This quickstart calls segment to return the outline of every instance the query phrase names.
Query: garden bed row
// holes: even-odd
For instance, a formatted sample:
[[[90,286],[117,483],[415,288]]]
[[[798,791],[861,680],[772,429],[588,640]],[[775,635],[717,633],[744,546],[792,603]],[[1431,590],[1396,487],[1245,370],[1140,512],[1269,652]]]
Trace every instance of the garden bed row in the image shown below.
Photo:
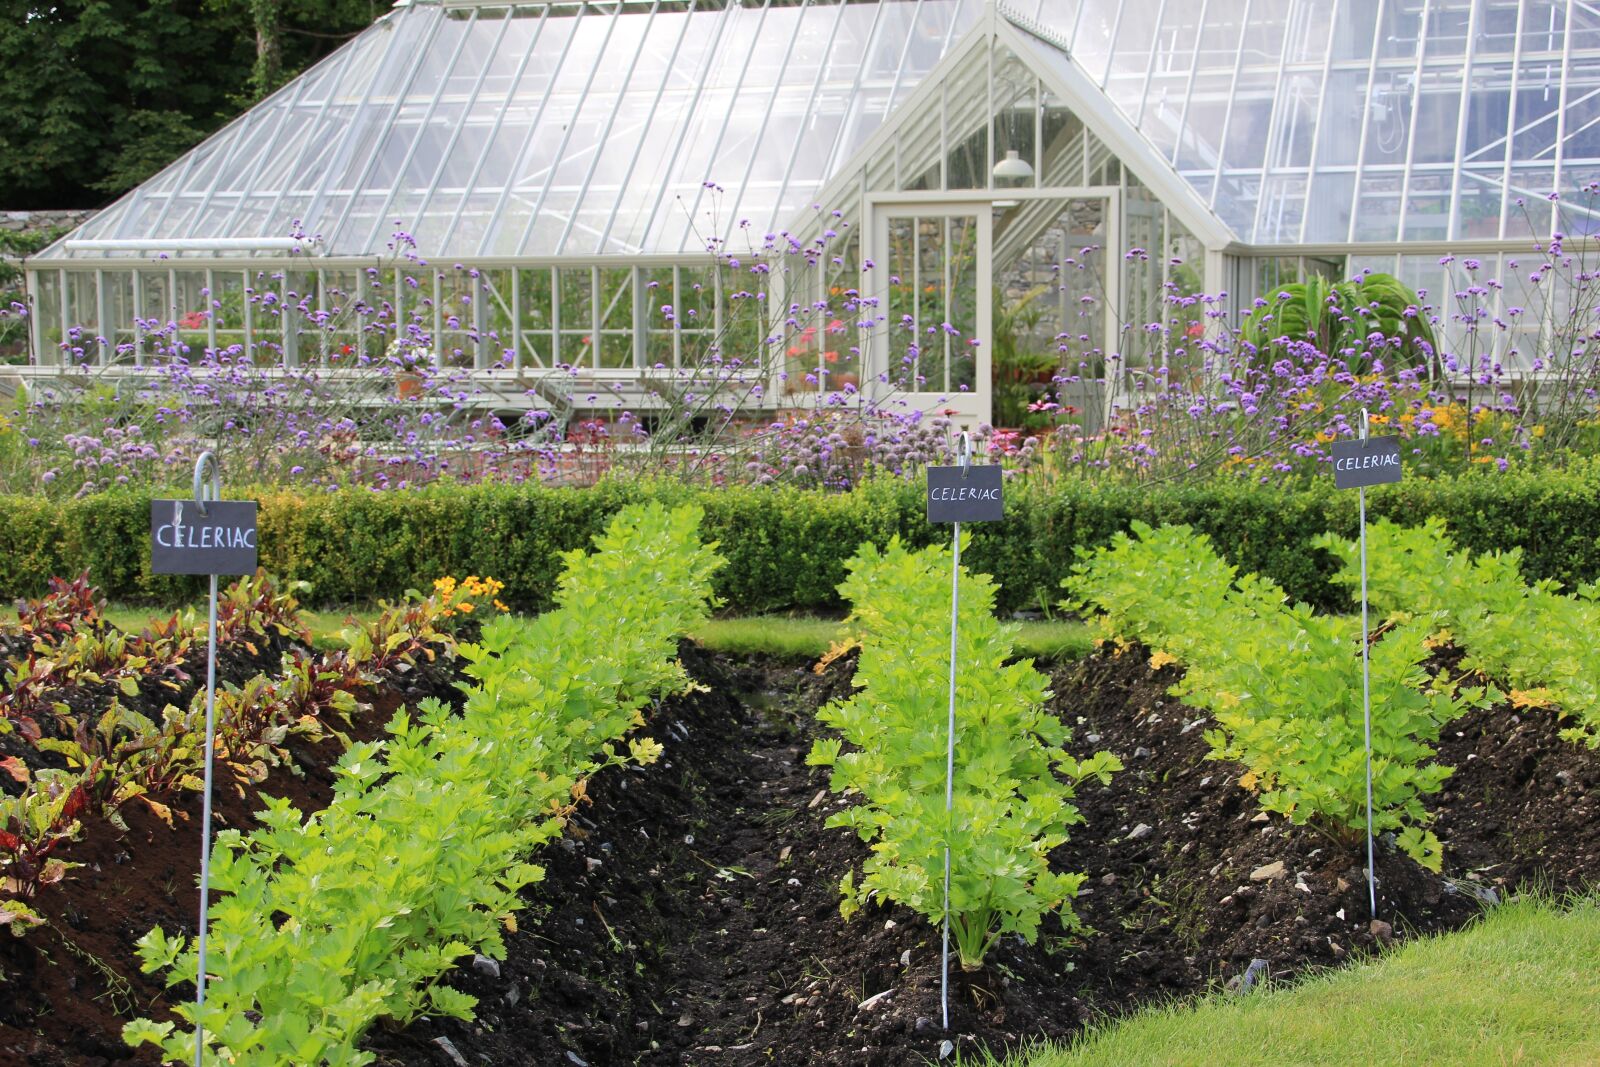
[[[539,854],[549,876],[523,893],[529,909],[502,962],[464,959],[447,981],[480,999],[475,1022],[422,1018],[406,1028],[373,1030],[366,1045],[389,1065],[540,1063],[911,1064],[939,1055],[937,931],[905,910],[870,907],[847,923],[838,914],[838,881],[867,856],[854,834],[821,826],[838,807],[823,770],[805,765],[820,705],[849,695],[853,656],[814,673],[808,663],[715,655],[685,644],[682,658],[706,691],[673,698],[653,714],[647,731],[666,748],[655,766],[614,768],[593,781],[566,834]],[[1461,926],[1480,911],[1480,901],[1531,884],[1580,889],[1600,874],[1600,763],[1592,751],[1561,739],[1552,713],[1503,705],[1468,712],[1441,737],[1439,759],[1459,769],[1430,803],[1446,848],[1441,876],[1380,848],[1380,910],[1385,926],[1370,923],[1361,856],[1256,810],[1233,765],[1206,758],[1205,720],[1166,694],[1179,668],[1151,669],[1145,650],[1105,648],[1083,661],[1054,665],[1052,709],[1073,729],[1072,754],[1114,751],[1126,766],[1109,787],[1080,786],[1076,802],[1087,820],[1051,858],[1053,867],[1090,876],[1076,909],[1089,931],[1068,931],[1052,916],[1032,947],[1007,937],[980,973],[956,976],[951,1037],[999,1051],[1040,1036],[1067,1038],[1096,1016],[1235,983],[1251,970],[1284,979],[1379,950],[1392,939]],[[49,926],[0,943],[7,997],[0,1021],[0,1060],[43,1065],[155,1062],[121,1044],[122,1021],[164,1011],[190,992],[141,975],[132,943],[156,922],[173,931],[193,929],[199,798],[178,798],[171,830],[147,810],[130,810],[126,834],[102,822],[64,852],[82,866],[36,901]],[[275,768],[258,789],[312,811],[326,804],[338,745],[332,738],[294,751],[295,769]],[[392,708],[449,690],[447,673],[390,680],[355,724],[355,737],[373,736]],[[251,826],[257,790],[219,794],[218,826]]]
[[[597,783],[576,831],[551,852],[549,880],[527,894],[539,921],[511,939],[504,964],[462,968],[449,979],[485,1005],[475,1023],[427,1020],[368,1039],[383,1063],[413,1067],[466,1063],[823,1064],[922,1064],[940,1051],[938,933],[905,909],[869,908],[848,923],[839,916],[837,883],[868,855],[855,835],[821,825],[837,807],[823,771],[805,766],[818,706],[849,695],[853,656],[815,674],[805,664],[687,652],[686,661],[709,692],[674,701],[655,722],[666,751],[659,766]],[[1108,787],[1081,786],[1076,801],[1087,820],[1051,858],[1053,867],[1091,876],[1075,907],[1088,931],[1068,931],[1052,916],[1032,947],[1007,937],[980,973],[955,975],[951,1040],[999,1052],[1040,1037],[1069,1038],[1092,1019],[1244,981],[1247,976],[1285,980],[1381,951],[1397,939],[1459,928],[1480,913],[1484,902],[1530,885],[1580,890],[1600,872],[1600,833],[1594,819],[1600,763],[1590,751],[1559,739],[1552,716],[1521,716],[1509,705],[1470,712],[1444,738],[1439,758],[1464,768],[1433,804],[1446,845],[1443,874],[1433,875],[1384,845],[1378,855],[1380,925],[1370,921],[1362,855],[1256,809],[1235,765],[1206,759],[1205,721],[1165,694],[1180,670],[1149,668],[1147,651],[1134,648],[1052,668],[1053,708],[1074,729],[1073,755],[1113,750],[1129,768]]]

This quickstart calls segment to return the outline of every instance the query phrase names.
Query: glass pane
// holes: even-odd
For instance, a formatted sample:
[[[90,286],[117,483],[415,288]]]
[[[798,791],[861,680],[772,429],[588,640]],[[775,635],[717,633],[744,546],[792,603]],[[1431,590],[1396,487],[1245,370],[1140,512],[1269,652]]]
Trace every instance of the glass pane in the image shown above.
[[[477,296],[479,321],[481,330],[480,346],[485,366],[509,365],[515,360],[506,353],[514,347],[513,303],[514,272],[509,269],[491,269],[480,272]]]
[[[314,314],[317,308],[318,296],[317,276],[314,271],[294,270],[285,273],[282,282],[283,315],[290,347],[287,356],[302,365],[319,365],[323,362],[325,338],[308,315],[300,309],[302,304]]]
[[[1094,377],[1103,372],[1105,296],[1102,269],[1107,211],[1105,201],[1097,199],[1031,203],[1004,210],[996,220],[994,305],[992,315],[993,422],[1006,428],[1047,429],[1081,414],[1084,404],[1075,383],[1056,379]]]
[[[357,310],[361,300],[362,275],[355,271],[326,271],[319,274],[321,310],[326,316],[323,339],[328,361],[336,365],[348,365],[354,362],[359,353],[361,342],[361,317]]]
[[[964,388],[971,390],[975,381],[978,283],[978,220],[974,215],[890,218],[888,266],[892,320],[901,324],[890,337],[890,383],[908,391],[948,394]],[[816,350],[823,353],[825,337],[817,339]]]
[[[1452,176],[1447,172],[1413,173],[1408,193],[1402,237],[1408,240],[1443,240],[1449,237],[1449,219]]]
[[[548,268],[517,268],[520,301],[520,324],[516,344],[522,366],[547,367],[554,364],[552,295],[552,271]]]
[[[218,348],[231,354],[238,354],[245,351],[246,341],[244,314],[245,308],[245,274],[240,271],[214,270],[212,274],[211,307],[216,326]]]
[[[95,273],[70,270],[67,274],[67,321],[69,332],[68,340],[73,350],[72,357],[75,362],[98,363],[102,355],[97,339],[99,335],[99,321],[98,306],[99,294]]]
[[[562,268],[557,271],[560,298],[559,315],[559,362],[577,367],[590,368],[595,367],[593,308],[593,273],[590,267]]]
[[[271,366],[283,362],[282,275],[276,272],[256,271],[251,274],[245,294],[251,316],[253,360],[257,366]],[[151,284],[148,278],[145,283],[147,295]]]
[[[633,367],[634,363],[633,346],[634,307],[633,272],[628,268],[607,268],[598,270],[602,340],[600,350],[601,366],[609,368]]]
[[[62,339],[62,298],[59,272],[54,270],[36,272],[31,276],[37,303],[34,313],[39,323],[39,332],[44,350],[38,353],[39,358],[46,361],[55,359],[59,354],[58,346]]]
[[[1348,236],[1355,182],[1354,173],[1318,172],[1313,173],[1310,192],[1305,205],[1305,240],[1312,242],[1344,242]]]
[[[133,300],[133,271],[108,271],[102,272],[102,282],[107,319],[105,334],[112,347],[107,357],[114,362],[133,362],[135,343],[134,323],[135,311]]]
[[[164,270],[140,271],[140,311],[141,327],[146,336],[143,345],[145,358],[156,356],[158,347],[165,347],[166,343],[163,339],[152,335],[165,329],[172,320],[171,304],[168,295],[168,273]]]
[[[716,354],[718,341],[716,315],[716,278],[714,269],[707,267],[684,267],[678,269],[678,315],[680,363],[686,367],[697,367]]]
[[[674,286],[674,270],[669,267],[643,269],[640,273],[642,292],[640,303],[642,307],[646,331],[645,361],[647,366],[664,368],[676,366],[674,322],[677,316],[677,304]]]
[[[440,315],[445,341],[440,347],[440,360],[447,365],[465,367],[479,366],[479,346],[477,342],[476,321],[479,271],[455,263],[448,271],[443,271],[440,283]]]

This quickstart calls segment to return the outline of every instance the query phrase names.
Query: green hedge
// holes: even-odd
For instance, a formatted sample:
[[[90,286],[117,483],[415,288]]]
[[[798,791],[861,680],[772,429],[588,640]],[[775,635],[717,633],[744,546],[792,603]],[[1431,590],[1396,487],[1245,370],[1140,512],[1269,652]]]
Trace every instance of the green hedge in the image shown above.
[[[260,493],[262,562],[274,574],[311,582],[310,602],[348,604],[393,597],[442,575],[489,574],[506,582],[506,600],[519,608],[544,607],[559,569],[556,551],[582,547],[623,504],[639,499],[697,500],[706,508],[705,535],[720,541],[729,565],[719,575],[717,592],[735,612],[837,608],[843,563],[863,540],[885,541],[895,532],[915,546],[949,534],[924,522],[921,484],[881,479],[847,495],[752,487],[701,489],[668,482],[607,482],[589,489],[518,486],[449,486],[406,492],[347,491],[303,497],[278,491]],[[1134,520],[1189,524],[1209,534],[1232,563],[1275,578],[1295,597],[1329,610],[1347,606],[1347,595],[1330,581],[1336,563],[1308,546],[1312,537],[1328,529],[1353,537],[1357,523],[1356,493],[1335,491],[1329,482],[1291,491],[1220,480],[1191,485],[1146,487],[1032,482],[1008,486],[1005,522],[975,526],[964,561],[999,578],[1003,610],[1053,605],[1076,547],[1102,544]],[[1459,544],[1475,551],[1522,546],[1528,577],[1553,577],[1569,585],[1600,577],[1600,462],[1561,471],[1518,472],[1411,481],[1370,491],[1369,512],[1407,523],[1441,515]],[[107,493],[69,502],[30,497],[0,498],[0,593],[37,596],[48,577],[84,570],[114,600],[175,603],[198,595],[201,581],[148,573],[148,496]]]

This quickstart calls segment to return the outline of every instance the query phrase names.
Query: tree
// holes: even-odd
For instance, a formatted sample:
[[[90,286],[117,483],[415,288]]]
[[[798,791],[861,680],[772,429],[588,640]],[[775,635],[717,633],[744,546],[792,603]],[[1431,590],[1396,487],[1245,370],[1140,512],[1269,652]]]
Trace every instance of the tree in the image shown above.
[[[371,0],[79,0],[0,0],[0,208],[24,209],[98,205],[143,181],[260,97],[367,25],[375,11]]]

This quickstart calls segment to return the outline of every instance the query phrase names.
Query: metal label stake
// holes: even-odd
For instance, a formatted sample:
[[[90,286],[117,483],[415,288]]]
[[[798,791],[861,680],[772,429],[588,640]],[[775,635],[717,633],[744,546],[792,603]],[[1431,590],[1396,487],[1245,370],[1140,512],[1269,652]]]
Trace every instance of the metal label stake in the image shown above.
[[[212,572],[209,577],[208,642],[203,811],[201,833],[200,901],[198,923],[198,966],[196,984],[196,1036],[195,1067],[202,1067],[204,1022],[203,1015],[207,977],[207,952],[210,843],[211,839],[215,735],[215,707],[216,639],[218,607],[218,575]],[[201,516],[208,516],[207,501],[220,502],[220,469],[212,453],[207,451],[198,458],[194,473],[194,499]],[[208,497],[206,493],[205,472],[209,463],[211,474]]]
[[[1369,411],[1363,407],[1358,441],[1335,442],[1331,449],[1337,488],[1358,488],[1361,598],[1362,660],[1365,764],[1367,876],[1371,917],[1377,919],[1374,850],[1372,765],[1373,757],[1370,683],[1370,644],[1365,490],[1370,485],[1395,483],[1401,479],[1400,447],[1399,438],[1394,436],[1375,439],[1369,437]]]
[[[956,719],[957,664],[961,522],[953,521],[953,554],[951,592],[951,629],[948,696],[945,809],[947,818],[947,827],[943,861],[943,887],[941,973],[941,1012],[943,1029],[949,1029],[948,983],[949,969],[949,907],[951,872],[951,854],[949,836],[953,812],[953,785]],[[964,482],[970,473],[970,437],[965,431],[958,438],[958,460]]]
[[[1371,916],[1377,918],[1375,883],[1373,816],[1371,700],[1370,691],[1370,644],[1365,496],[1366,488],[1364,483],[1358,490],[1361,589],[1362,653],[1365,762],[1367,875]],[[1369,438],[1369,411],[1363,407],[1361,415],[1360,440],[1364,446]]]
[[[206,451],[197,459],[193,477],[193,500],[151,500],[151,573],[160,574],[208,575],[209,589],[203,812],[201,830],[200,897],[197,940],[198,963],[195,1008],[195,1067],[201,1067],[205,1044],[203,1017],[207,979],[209,872],[214,780],[216,663],[219,574],[250,574],[257,568],[257,505],[253,502],[221,502],[220,465],[212,452]]]
[[[996,521],[1003,517],[1002,472],[999,466],[971,466],[971,436],[962,431],[957,438],[958,466],[928,468],[928,520],[933,523],[951,522],[953,526],[953,540],[951,594],[951,626],[946,754],[947,758],[945,804],[948,826],[945,837],[943,863],[943,904],[940,1001],[943,1029],[949,1030],[949,964],[951,853],[949,837],[953,822],[953,781],[954,777],[958,662],[959,585],[962,522]]]

